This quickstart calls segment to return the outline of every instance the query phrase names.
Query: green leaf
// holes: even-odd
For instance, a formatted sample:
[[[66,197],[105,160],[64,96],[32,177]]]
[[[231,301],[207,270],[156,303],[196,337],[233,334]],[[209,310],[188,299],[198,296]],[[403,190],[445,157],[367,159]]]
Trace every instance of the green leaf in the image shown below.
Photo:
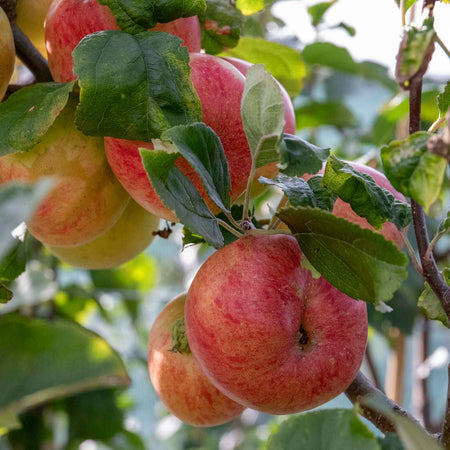
[[[0,414],[0,437],[8,432],[12,430],[19,429],[23,426],[22,425],[19,419],[16,414],[9,414],[5,413],[7,414]]]
[[[307,173],[310,174],[314,174],[320,171],[324,162],[326,161],[329,156],[330,150],[329,148],[318,147],[295,135],[291,135],[284,133],[280,148],[280,172],[286,175],[300,177]]]
[[[380,229],[386,221],[392,222],[400,229],[404,228],[411,222],[412,218],[410,207],[407,203],[397,200],[391,192],[377,184],[372,177],[367,174],[359,172],[344,162],[332,156],[328,159],[323,180],[323,185],[338,196],[344,201],[350,204],[353,210],[360,216],[366,218],[369,223],[377,229]]]
[[[437,100],[439,111],[441,116],[445,116],[450,106],[450,81],[448,81],[445,87],[443,92],[442,92],[438,95]]]
[[[264,66],[260,65],[254,65],[248,68],[241,105],[241,115],[244,129],[250,149],[255,168],[261,167],[279,160],[279,148],[285,124],[285,112],[283,99],[279,86],[271,75],[265,71]]]
[[[405,450],[442,450],[443,448],[417,423],[405,416],[394,412],[386,406],[379,396],[375,395],[366,398],[362,403],[380,412],[393,422]]]
[[[296,97],[300,92],[303,86],[303,80],[306,74],[306,70],[300,53],[296,50],[286,46],[260,38],[243,37],[235,48],[220,54],[220,56],[226,56],[233,57],[245,60],[254,64],[264,64],[266,70],[272,74],[274,78],[282,84],[292,98]]]
[[[235,47],[238,43],[244,22],[244,18],[241,12],[227,0],[207,0],[207,7],[205,12],[199,16],[202,32],[202,48],[209,54],[216,54],[231,48]]]
[[[405,4],[406,8],[406,11],[414,4],[418,1],[416,0],[406,0]],[[398,6],[399,4],[400,6],[400,0],[395,0]]]
[[[331,284],[350,297],[377,304],[391,299],[393,294],[400,286],[407,275],[406,267],[408,260],[404,254],[398,251],[393,243],[384,239],[381,235],[358,226],[324,211],[310,208],[294,208],[290,207],[280,211],[277,216],[288,225],[298,241],[301,248],[309,261]]]
[[[262,10],[267,6],[273,3],[276,0],[236,0],[236,7],[241,10],[244,15],[249,15],[254,14]]]
[[[444,310],[439,300],[431,288],[429,284],[425,282],[425,289],[421,294],[418,301],[418,305],[429,319],[439,321],[448,328],[450,328],[450,323]],[[450,268],[445,268],[442,274],[445,279],[447,284],[450,285]]]
[[[336,197],[327,190],[321,186],[321,176],[312,177],[307,181],[301,178],[295,177],[290,177],[280,173],[275,179],[268,179],[264,177],[259,178],[260,183],[267,185],[274,185],[282,189],[289,200],[290,204],[295,207],[299,206],[315,208],[316,207],[331,212],[333,208]]]
[[[425,70],[432,55],[434,48],[434,42],[436,35],[433,27],[434,23],[433,18],[424,19],[423,26],[419,28],[412,26],[406,29],[401,44],[397,59],[395,74],[398,84],[406,86],[410,79],[421,70]]]
[[[316,411],[290,417],[282,422],[270,435],[265,450],[296,450],[300,449],[329,450],[347,450],[352,449],[379,450],[380,448],[374,435],[359,418],[354,410],[338,409]]]
[[[151,183],[156,192],[166,206],[175,212],[179,220],[195,234],[204,237],[206,242],[217,248],[223,246],[223,237],[216,219],[209,209],[198,191],[187,177],[176,167],[175,162],[180,153],[167,153],[163,151],[140,149],[143,162]]]
[[[396,140],[381,149],[381,158],[386,175],[394,187],[405,195],[412,198],[424,207],[425,210],[428,214],[430,208],[437,199],[439,195],[443,182],[446,168],[446,161],[443,157],[429,153],[427,150],[427,141],[429,137],[428,133],[424,132],[417,132],[403,140]]]
[[[52,184],[51,180],[44,180],[34,184],[3,184],[0,188],[0,262],[5,257],[15,244],[15,238],[10,234],[21,222],[29,220],[36,208],[51,188]]]
[[[168,2],[164,0],[99,0],[100,4],[108,6],[112,11],[121,29],[131,34],[135,34],[154,27],[158,22],[165,23],[175,20],[181,17],[189,17],[203,13],[206,7],[205,0],[172,0]]]
[[[310,128],[315,128],[324,125],[329,125],[334,126],[339,129],[346,128],[353,128],[357,126],[358,122],[351,110],[341,103],[332,101],[326,102],[311,101],[303,105],[295,108],[296,122],[297,129]]]
[[[336,3],[337,0],[332,0],[334,1],[318,3],[309,7],[307,10],[310,15],[312,19],[312,23],[314,27],[317,27],[322,20],[323,17],[327,10]]]
[[[190,79],[189,55],[188,50],[180,45],[181,40],[177,37],[159,31],[151,31],[130,35],[121,31],[114,30],[94,33],[84,38],[73,52],[74,62],[74,73],[78,74],[81,91],[81,100],[77,112],[77,126],[87,135],[102,135],[120,138],[150,142],[152,138],[158,138],[162,132],[176,125],[182,125],[201,120],[201,107],[199,99]]]
[[[26,244],[24,240],[16,239],[14,247],[10,251],[0,262],[0,282],[7,282],[12,281],[25,271],[27,260]]]
[[[230,196],[231,184],[227,161],[221,141],[214,131],[203,123],[197,123],[190,125],[173,127],[162,134],[162,140],[169,140],[175,145],[177,149],[188,161],[200,177],[205,188],[209,196],[219,208],[228,212],[230,207]],[[160,144],[164,146],[164,141],[154,147],[158,148]]]
[[[13,297],[13,292],[5,286],[4,285],[0,283],[0,304],[5,304],[9,302]]]
[[[348,33],[352,37],[356,35],[356,29],[353,27],[343,22],[341,22],[332,27],[330,28],[338,29],[338,28],[342,29]]]
[[[72,90],[75,82],[68,83],[40,83],[20,89],[3,102],[0,103],[0,157],[10,153],[30,150],[39,142],[48,130],[67,102],[69,94]]]
[[[106,387],[128,385],[130,380],[122,361],[118,355],[103,338],[76,324],[58,319],[50,321],[14,315],[7,315],[0,318],[0,340],[3,344],[0,348],[0,382],[3,387],[0,393],[0,414],[15,414],[48,401],[80,392]]]
[[[379,445],[381,446],[381,450],[404,450],[404,448],[398,435],[394,433],[386,433],[384,437],[385,438],[378,438]]]
[[[305,62],[311,65],[316,64],[332,68],[338,71],[357,74],[357,64],[346,49],[327,42],[317,42],[312,44],[307,45],[302,52],[302,56]]]

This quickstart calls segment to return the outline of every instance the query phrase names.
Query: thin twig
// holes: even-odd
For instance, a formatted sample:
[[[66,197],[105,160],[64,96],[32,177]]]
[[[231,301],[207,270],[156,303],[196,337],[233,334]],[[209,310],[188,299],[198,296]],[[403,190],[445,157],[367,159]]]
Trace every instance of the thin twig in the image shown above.
[[[13,32],[16,54],[26,67],[31,71],[35,78],[35,82],[46,82],[53,81],[53,79],[49,69],[47,61],[34,46],[26,35],[22,31],[16,23],[12,21],[11,26]]]
[[[428,377],[422,377],[420,381],[422,401],[422,416],[424,425],[427,430],[431,430],[432,424],[431,425],[430,408],[430,399],[427,380]],[[423,323],[422,335],[421,344],[421,363],[425,362],[429,355],[429,320],[425,316]]]
[[[368,343],[365,354],[366,360],[370,373],[372,380],[374,383],[375,387],[381,391],[383,391],[383,389],[381,381],[377,371],[375,365],[373,358],[371,349],[371,345]]]
[[[410,255],[411,260],[417,272],[421,275],[423,274],[422,267],[421,267],[414,249],[411,244],[411,243],[408,238],[407,233],[405,229],[402,229],[401,232],[403,239],[409,255]]]
[[[445,449],[450,449],[450,364],[448,367],[448,377],[447,400],[446,411],[445,415],[440,440]]]
[[[401,21],[402,27],[402,28],[405,27],[406,23],[406,0],[400,0]]]
[[[435,40],[446,54],[450,59],[450,51],[446,46],[442,40],[441,40],[437,34],[436,33]]]
[[[402,415],[417,423],[417,420],[393,401],[386,396],[383,392],[376,388],[372,382],[360,372],[359,372],[354,380],[345,392],[348,399],[354,404],[358,402],[359,404],[365,397],[375,395],[382,400],[385,405],[389,410]],[[384,433],[391,432],[395,432],[395,427],[392,422],[379,412],[363,404],[361,406],[361,414],[367,419],[375,425],[378,429]]]

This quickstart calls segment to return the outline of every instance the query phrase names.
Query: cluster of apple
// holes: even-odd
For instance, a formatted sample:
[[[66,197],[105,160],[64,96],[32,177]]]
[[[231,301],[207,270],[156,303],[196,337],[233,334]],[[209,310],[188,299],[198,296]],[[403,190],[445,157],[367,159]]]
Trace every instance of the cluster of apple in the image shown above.
[[[200,268],[187,292],[172,300],[158,316],[150,332],[148,356],[149,371],[152,382],[159,396],[170,411],[186,423],[198,426],[213,426],[232,420],[247,407],[271,414],[289,414],[308,410],[329,401],[344,391],[352,382],[362,363],[367,339],[367,315],[365,302],[352,299],[334,287],[322,276],[314,277],[304,260],[304,256],[295,237],[283,234],[256,234],[241,238],[214,253]],[[365,228],[373,229],[368,222],[353,211],[348,203],[337,198],[332,213]],[[377,184],[389,190],[399,200],[404,201],[404,196],[396,191],[383,174],[369,167],[352,163],[354,168],[371,176]],[[392,223],[385,223],[379,232],[399,248],[403,246],[403,236]]]
[[[40,142],[28,152],[9,154],[0,158],[0,183],[12,181],[34,181],[43,177],[54,177],[58,184],[42,202],[27,226],[31,234],[47,246],[50,251],[62,260],[76,266],[95,269],[117,266],[137,255],[149,245],[161,218],[177,222],[174,212],[164,205],[152,187],[141,160],[139,148],[153,149],[152,143],[105,137],[88,137],[75,127],[76,99],[70,98],[68,103]],[[237,199],[245,189],[251,166],[251,156],[242,124],[240,105],[245,79],[245,73],[250,64],[241,60],[221,58],[201,53],[201,32],[198,17],[194,16],[156,25],[155,29],[177,35],[190,52],[191,79],[200,99],[204,123],[212,128],[221,139],[228,162],[231,179],[231,201]],[[119,29],[115,17],[109,8],[100,4],[97,0],[56,0],[49,4],[45,22],[45,42],[50,70],[55,81],[66,82],[74,80],[72,52],[82,38],[97,31]],[[214,211],[213,203],[209,201],[198,176],[185,159],[179,158],[177,165],[194,183]],[[287,93],[283,90],[286,113],[286,132],[295,133],[295,117],[292,104]],[[272,176],[276,174],[276,164],[259,169],[256,175]],[[217,109],[217,98],[222,104]]]

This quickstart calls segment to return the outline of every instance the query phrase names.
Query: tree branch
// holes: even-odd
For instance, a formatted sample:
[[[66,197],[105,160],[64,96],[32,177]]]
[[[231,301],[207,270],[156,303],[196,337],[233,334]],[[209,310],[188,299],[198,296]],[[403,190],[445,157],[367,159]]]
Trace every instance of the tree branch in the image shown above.
[[[46,82],[53,81],[53,79],[49,69],[47,61],[34,46],[28,38],[19,27],[16,22],[12,22],[11,26],[14,38],[16,53],[19,58],[27,68],[31,71],[35,78],[35,82]]]
[[[404,416],[417,423],[418,421],[393,401],[387,397],[384,393],[375,387],[369,379],[359,372],[354,380],[345,392],[346,396],[353,404],[358,402],[359,403],[367,396],[377,395],[391,411]],[[396,431],[394,424],[392,422],[379,412],[365,405],[361,404],[361,414],[367,419],[375,425],[378,429],[384,433]]]
[[[440,440],[445,449],[450,449],[450,364],[448,367],[448,378],[447,399],[447,403],[443,426],[441,435]]]

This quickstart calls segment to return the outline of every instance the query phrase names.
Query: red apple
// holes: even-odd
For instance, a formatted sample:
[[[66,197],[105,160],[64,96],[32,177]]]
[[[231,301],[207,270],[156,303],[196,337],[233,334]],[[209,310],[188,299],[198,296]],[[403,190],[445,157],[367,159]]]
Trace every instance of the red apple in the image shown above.
[[[214,130],[221,139],[229,167],[231,181],[231,201],[236,200],[246,188],[251,166],[251,156],[242,122],[240,109],[245,80],[244,76],[232,65],[223,59],[212,55],[192,53],[190,62],[192,82],[199,96],[202,108],[203,122]],[[174,212],[165,207],[151,186],[143,166],[138,149],[142,147],[153,149],[151,144],[135,141],[129,141],[105,137],[105,147],[108,160],[114,172],[125,188],[136,201],[147,210],[162,218],[173,221],[177,220]],[[184,174],[189,177],[205,199],[213,212],[218,212],[217,208],[207,197],[200,180],[198,176],[185,159],[179,157],[176,164]],[[276,175],[277,169],[275,165],[269,165],[258,169],[258,176],[272,177]]]
[[[73,67],[72,52],[82,38],[91,33],[104,30],[120,30],[112,11],[106,6],[100,5],[97,0],[54,0],[47,14],[45,24],[45,36],[50,70],[55,81],[66,82],[76,79],[73,73]],[[197,15],[186,18],[181,18],[165,24],[158,24],[154,29],[167,32],[180,37],[190,52],[198,52],[201,48],[201,31]]]
[[[285,118],[286,122],[285,129],[285,133],[295,134],[296,130],[296,124],[295,113],[293,105],[289,95],[284,87],[276,80],[282,94],[285,110]],[[247,61],[238,58],[230,57],[224,57],[222,58],[229,62],[241,72],[245,76],[248,68],[252,66],[253,64]]]
[[[400,251],[404,244],[404,240],[401,233],[395,225],[390,222],[386,222],[380,230],[376,230],[365,218],[358,216],[352,209],[350,204],[338,198],[335,202],[334,207],[332,212],[335,216],[343,218],[363,228],[378,232],[383,235],[385,239],[393,242]],[[371,167],[353,162],[346,162],[349,164],[355,169],[372,177],[377,184],[391,192],[397,200],[406,202],[405,197],[394,188],[384,174]],[[302,177],[307,181],[312,175],[307,174]],[[279,227],[285,229],[288,227],[284,224]],[[323,174],[325,168],[322,168],[319,173]]]
[[[0,158],[0,184],[10,181],[35,181],[43,177],[54,177],[56,186],[42,201],[27,226],[32,235],[45,244],[57,246],[77,246],[93,240],[110,228],[119,218],[130,199],[110,169],[106,159],[102,138],[84,136],[74,124],[76,101],[70,101],[38,144],[28,152],[9,154]]]
[[[270,414],[288,414],[311,409],[328,401],[344,391],[356,376],[364,356],[367,334],[366,303],[352,299],[332,286],[322,277],[314,279],[309,270],[302,268],[302,253],[294,237],[286,235],[251,235],[242,238],[215,252],[198,271],[187,294],[185,310],[186,334],[193,354],[212,383],[226,395],[244,405]]]
[[[159,218],[149,213],[138,205],[138,204],[131,199],[126,208],[116,223],[108,230],[92,241],[80,246],[72,247],[60,247],[48,246],[50,252],[56,256],[61,260],[71,265],[88,269],[104,269],[116,267],[127,262],[137,256],[149,246],[153,239],[153,231],[157,229],[159,224]]]
[[[159,315],[154,323],[149,336],[148,363],[150,377],[153,385],[158,395],[167,408],[182,421],[193,426],[214,426],[230,421],[244,410],[244,407],[225,396],[210,383],[190,351],[183,330],[183,323],[185,299],[184,293],[170,302]],[[176,325],[180,344],[178,350],[173,348],[172,339],[172,329]]]

